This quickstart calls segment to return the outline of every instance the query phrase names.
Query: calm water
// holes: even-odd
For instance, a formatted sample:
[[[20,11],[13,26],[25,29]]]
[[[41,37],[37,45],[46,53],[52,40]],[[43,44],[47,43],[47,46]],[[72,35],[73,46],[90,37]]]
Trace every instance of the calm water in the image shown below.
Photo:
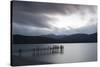
[[[13,47],[12,50],[13,53],[11,54],[18,56],[19,55],[18,51],[19,49],[28,50],[24,52],[23,51],[22,56],[30,60],[35,60],[43,62],[55,63],[59,63],[72,62],[79,62],[83,61],[81,62],[88,61],[96,61],[97,59],[97,43],[62,43],[58,44],[15,44],[11,46]],[[33,48],[37,48],[36,47],[40,48],[44,48],[49,46],[53,46],[54,45],[59,45],[57,46],[62,45],[64,46],[64,53],[60,54],[61,53],[55,54],[50,54],[46,55],[34,56],[32,55],[32,51],[27,51],[30,50]]]

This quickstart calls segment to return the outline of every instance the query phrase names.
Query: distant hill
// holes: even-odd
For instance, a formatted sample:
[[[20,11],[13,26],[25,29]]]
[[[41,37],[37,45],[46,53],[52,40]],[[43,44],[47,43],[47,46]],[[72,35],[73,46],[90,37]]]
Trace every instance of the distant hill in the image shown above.
[[[34,36],[30,36],[16,35],[12,35],[12,43],[17,44],[34,44],[47,43],[82,43],[93,42],[97,42],[97,33],[95,33],[91,34],[87,35],[89,34],[75,34],[67,36],[68,35],[54,35],[50,34],[52,35],[48,35]]]

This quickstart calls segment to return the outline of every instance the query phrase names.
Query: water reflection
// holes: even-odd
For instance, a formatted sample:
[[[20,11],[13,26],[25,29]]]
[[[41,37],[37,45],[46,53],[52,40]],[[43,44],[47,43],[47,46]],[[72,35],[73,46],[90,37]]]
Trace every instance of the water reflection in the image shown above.
[[[65,63],[65,62],[67,63],[72,62],[70,63],[74,62],[78,62],[91,61],[96,61],[97,59],[97,43],[62,43],[58,44],[60,43],[57,43],[53,44],[16,44],[12,45],[13,49],[12,47],[12,53],[13,57],[12,55],[14,61],[13,61],[16,65],[17,62],[15,62],[16,61],[18,61],[18,58],[20,62],[22,62],[21,60],[27,61],[25,62],[27,63],[23,62],[23,64],[31,63],[29,61],[33,62],[32,63],[32,64],[36,64],[36,62],[39,63],[45,63],[43,62],[48,63]]]
[[[57,54],[63,54],[64,52],[64,46],[62,45],[58,46],[60,45],[52,45],[54,46],[41,47],[35,47],[31,49],[20,49],[22,48],[18,49],[18,56],[22,56],[24,54],[22,53],[28,52],[32,52],[31,55],[34,56],[48,55]]]

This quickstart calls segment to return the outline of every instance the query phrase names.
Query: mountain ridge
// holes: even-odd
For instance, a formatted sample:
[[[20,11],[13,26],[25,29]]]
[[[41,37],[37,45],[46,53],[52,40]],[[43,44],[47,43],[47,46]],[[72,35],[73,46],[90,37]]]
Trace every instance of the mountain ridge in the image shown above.
[[[82,33],[78,34],[66,35],[48,35],[34,36],[30,36],[16,35],[12,35],[12,43],[17,44],[29,44],[27,43],[31,44],[35,44],[48,43],[82,43],[93,42],[97,42],[97,33],[89,34],[80,34]]]

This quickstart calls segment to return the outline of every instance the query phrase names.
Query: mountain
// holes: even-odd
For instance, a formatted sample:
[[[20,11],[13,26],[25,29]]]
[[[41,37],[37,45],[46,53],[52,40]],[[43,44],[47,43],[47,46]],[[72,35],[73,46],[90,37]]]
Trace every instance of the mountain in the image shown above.
[[[54,35],[52,34],[48,35],[34,36],[30,36],[16,35],[12,35],[12,43],[17,44],[35,44],[48,43],[82,43],[93,42],[97,42],[97,33],[92,33],[94,34],[80,34],[66,35]]]
[[[43,35],[40,37],[46,37],[48,38],[59,39],[63,38],[68,35],[58,35],[50,34],[48,35]]]

